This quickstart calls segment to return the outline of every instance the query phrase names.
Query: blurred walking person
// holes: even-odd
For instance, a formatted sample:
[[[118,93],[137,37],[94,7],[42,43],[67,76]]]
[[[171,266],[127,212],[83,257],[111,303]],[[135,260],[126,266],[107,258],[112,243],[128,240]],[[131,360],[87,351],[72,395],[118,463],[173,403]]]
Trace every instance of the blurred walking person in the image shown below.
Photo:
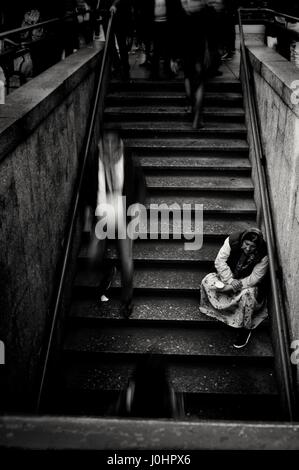
[[[153,39],[153,21],[152,6],[153,0],[134,0],[134,15],[136,26],[136,32],[138,43],[144,47],[144,52],[145,56],[144,61],[139,65],[142,67],[151,68],[151,54]]]
[[[181,0],[182,6],[181,29],[182,27],[182,51],[185,89],[189,104],[189,108],[193,116],[192,128],[199,128],[203,126],[202,115],[204,92],[204,80],[206,71],[208,66],[205,62],[207,49],[206,14],[206,0]]]
[[[207,41],[209,53],[209,76],[221,76],[222,72],[219,69],[221,62],[221,56],[223,53],[223,49],[225,41],[224,37],[226,34],[225,28],[224,9],[224,0],[205,0],[207,4],[206,17],[205,24],[206,22],[206,29]]]
[[[223,24],[222,31],[223,31],[222,35],[223,53],[221,59],[224,60],[228,60],[232,59],[235,52],[236,31],[235,28],[237,21],[237,8],[238,8],[236,0],[224,0]]]
[[[167,15],[167,0],[154,0],[152,5],[153,7],[153,46],[152,69],[151,78],[155,79],[159,79],[160,73],[160,58],[163,57],[164,59],[164,68],[167,72],[167,66],[169,71],[170,69],[169,39]]]
[[[180,0],[151,0],[151,8],[153,23],[153,45],[152,68],[151,78],[155,79],[159,79],[160,75],[160,59],[163,58],[164,62],[164,72],[166,76],[173,77],[173,73],[170,66],[170,63],[174,45],[181,33],[179,28],[175,29],[179,18],[181,17],[181,5]]]
[[[99,143],[99,151],[97,181],[97,191],[95,219],[89,253],[93,266],[97,268],[102,261],[105,252],[107,239],[110,235],[109,227],[113,228],[111,235],[116,241],[120,264],[122,292],[121,293],[121,312],[126,319],[132,314],[133,308],[132,300],[133,294],[133,258],[132,254],[133,242],[128,233],[127,229],[130,219],[127,215],[129,207],[135,204],[145,204],[145,180],[141,168],[134,163],[130,155],[125,151],[123,142],[118,133],[114,131],[105,131]]]
[[[128,80],[130,76],[130,73],[128,40],[129,36],[132,35],[132,27],[133,23],[132,12],[132,7],[131,0],[100,0],[100,9],[105,11],[104,22],[103,26],[106,34],[108,25],[109,15],[108,17],[109,12],[113,12],[115,14],[114,23],[114,31],[119,51],[119,57],[121,76],[123,80]],[[118,56],[116,52],[116,48],[115,47],[114,62],[114,66],[117,71],[118,65]]]

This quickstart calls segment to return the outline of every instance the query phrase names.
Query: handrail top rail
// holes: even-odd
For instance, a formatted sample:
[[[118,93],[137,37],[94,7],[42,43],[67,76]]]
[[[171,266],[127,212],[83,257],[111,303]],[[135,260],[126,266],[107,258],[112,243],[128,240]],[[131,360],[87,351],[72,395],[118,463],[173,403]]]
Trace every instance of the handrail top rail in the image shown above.
[[[28,31],[44,26],[61,22],[68,19],[73,18],[77,16],[83,12],[95,11],[91,9],[89,10],[83,10],[79,12],[68,14],[62,17],[58,17],[54,18],[29,26],[16,28],[11,30],[0,32],[0,39],[4,38],[8,36]],[[299,23],[299,18],[271,9],[265,8],[250,8],[240,7],[239,10],[244,11],[253,12],[262,11],[270,13],[276,16],[279,16]]]
[[[66,15],[60,17],[56,17],[37,23],[33,25],[16,28],[9,30],[0,32],[0,40],[9,36],[20,33],[29,31],[45,26],[52,24],[59,23],[65,21],[65,20],[73,18],[85,12],[89,12],[96,11],[91,9],[89,10],[81,10],[80,12],[70,13]]]
[[[244,11],[253,12],[258,11],[262,11],[270,13],[276,16],[285,17],[283,18],[289,19],[296,22],[299,22],[299,18],[294,16],[283,13],[272,9],[266,8],[249,8],[241,7],[237,10]]]

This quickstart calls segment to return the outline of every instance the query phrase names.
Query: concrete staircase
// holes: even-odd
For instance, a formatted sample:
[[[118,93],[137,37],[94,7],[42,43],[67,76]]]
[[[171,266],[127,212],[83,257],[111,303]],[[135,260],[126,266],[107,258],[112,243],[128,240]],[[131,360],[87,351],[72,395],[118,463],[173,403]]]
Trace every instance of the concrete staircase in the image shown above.
[[[87,275],[87,246],[83,243],[78,262],[78,271],[74,287],[73,299],[67,324],[61,368],[60,409],[54,409],[65,413],[107,416],[118,393],[124,386],[138,359],[149,351],[156,350],[156,354],[167,358],[171,383],[177,392],[184,394],[186,417],[195,418],[250,420],[280,420],[280,410],[273,365],[273,355],[267,321],[257,330],[246,348],[237,351],[232,345],[236,334],[227,327],[204,316],[199,311],[199,287],[202,278],[212,270],[215,257],[226,236],[236,230],[241,230],[256,224],[256,209],[254,200],[241,89],[239,81],[220,77],[210,81],[206,91],[204,117],[205,127],[200,130],[191,130],[191,116],[185,111],[186,102],[182,83],[177,81],[152,82],[140,80],[128,83],[113,82],[106,101],[105,122],[107,127],[120,130],[126,146],[143,167],[148,185],[148,203],[204,203],[204,245],[200,251],[184,251],[184,240],[164,240],[160,237],[166,227],[161,226],[157,240],[136,240],[134,249],[135,271],[135,310],[130,320],[124,320],[119,313],[119,301],[120,277],[114,279],[109,303],[99,303],[99,279]],[[106,255],[113,261],[118,257],[112,245]]]

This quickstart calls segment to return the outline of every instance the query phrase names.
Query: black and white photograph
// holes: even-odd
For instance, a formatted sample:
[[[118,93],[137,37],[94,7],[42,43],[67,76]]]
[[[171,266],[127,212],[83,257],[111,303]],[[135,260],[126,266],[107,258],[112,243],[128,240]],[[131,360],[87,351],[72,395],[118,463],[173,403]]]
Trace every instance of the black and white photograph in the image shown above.
[[[23,0],[1,0],[0,7],[0,455],[59,455],[63,452],[97,456],[99,468],[145,469],[170,467],[201,468],[204,453],[211,462],[215,456],[238,456],[244,459],[274,451],[299,451],[299,0]]]

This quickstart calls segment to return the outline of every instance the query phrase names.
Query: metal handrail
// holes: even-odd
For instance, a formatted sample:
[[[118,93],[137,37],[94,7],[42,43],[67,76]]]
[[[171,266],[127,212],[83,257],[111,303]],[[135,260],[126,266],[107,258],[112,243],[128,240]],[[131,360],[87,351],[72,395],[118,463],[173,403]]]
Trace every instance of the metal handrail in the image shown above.
[[[253,91],[250,84],[249,72],[242,20],[242,11],[249,9],[240,8],[238,11],[238,16],[240,32],[240,45],[241,57],[244,68],[245,82],[245,89],[248,101],[250,122],[253,140],[254,151],[257,169],[258,182],[261,199],[261,205],[265,227],[269,264],[269,269],[272,293],[273,297],[273,311],[277,326],[278,348],[282,370],[282,375],[287,414],[290,421],[293,421],[295,417],[295,396],[289,350],[287,342],[288,332],[285,315],[280,301],[279,292],[281,292],[279,284],[276,278],[275,260],[274,233],[273,223],[270,211],[270,199],[266,179],[266,175],[261,162],[264,161],[264,156],[262,146],[261,132],[258,117],[257,107]]]
[[[29,26],[16,28],[11,30],[5,31],[0,33],[0,40],[12,35],[20,33],[29,31],[52,24],[58,23],[61,22],[70,17],[72,17],[75,15],[67,15],[61,18],[54,18]]]
[[[11,47],[0,52],[0,65],[4,67],[3,63],[8,59],[10,60],[16,58],[22,53],[30,52],[30,47],[35,46],[39,43],[45,42],[46,38],[44,34],[40,39],[32,40],[20,39],[18,43],[7,38],[16,34],[25,32],[40,28],[47,25],[51,25],[64,22],[71,18],[75,18],[79,15],[83,13],[96,13],[100,10],[97,8],[93,9],[83,9],[82,11],[78,12],[71,13],[58,18],[53,18],[30,26],[26,26],[17,28],[11,30],[0,32],[0,41],[5,41],[11,44]],[[7,94],[9,94],[9,77],[7,74],[7,83],[6,81]]]
[[[281,17],[292,22],[299,22],[299,18],[267,8],[262,9],[262,8],[255,9],[253,8],[242,8],[242,11],[253,12],[258,12],[262,11],[266,13],[270,13],[273,17]],[[299,38],[299,32],[295,30],[290,29],[289,30],[285,24],[281,24],[280,25],[278,21],[275,21],[277,22],[272,24],[276,27],[275,28],[283,30],[284,34],[295,38]]]
[[[33,24],[35,25],[21,27],[6,31],[0,32],[0,40],[9,36],[20,33],[29,31],[43,27],[49,25],[58,23],[63,22],[68,19],[74,18],[83,13],[88,12],[97,11],[95,10],[82,10],[80,13],[76,12],[77,13],[72,13],[65,15],[62,17],[53,18],[39,23]]]
[[[87,133],[86,142],[83,152],[83,161],[81,170],[75,192],[75,196],[71,213],[70,221],[64,251],[62,265],[57,292],[55,298],[55,304],[48,343],[42,372],[42,376],[39,388],[36,410],[38,413],[40,408],[49,361],[52,344],[56,325],[59,311],[62,299],[62,296],[72,243],[76,219],[77,217],[79,204],[85,171],[93,134],[102,87],[106,64],[107,62],[108,50],[111,38],[111,34],[114,11],[111,11],[107,29],[105,45],[103,55],[99,77],[96,90],[95,97]]]
[[[241,7],[243,8],[239,8],[239,11],[246,12],[264,12],[273,14],[274,16],[278,16],[283,17],[290,20],[295,22],[299,22],[299,18],[294,16],[279,12],[275,10],[266,8],[245,8]]]

